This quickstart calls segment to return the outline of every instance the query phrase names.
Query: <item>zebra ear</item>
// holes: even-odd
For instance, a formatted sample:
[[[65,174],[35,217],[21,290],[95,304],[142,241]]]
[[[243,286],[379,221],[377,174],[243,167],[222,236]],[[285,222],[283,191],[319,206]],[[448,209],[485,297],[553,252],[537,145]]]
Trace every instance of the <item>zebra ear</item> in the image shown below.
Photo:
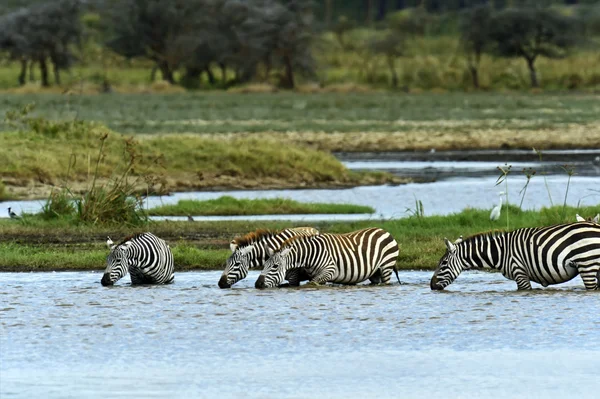
[[[455,245],[450,242],[447,238],[444,238],[445,243],[447,248],[449,252],[454,252],[456,248],[455,249]]]
[[[578,222],[582,222],[586,220],[578,214],[576,214],[576,221]]]
[[[230,242],[230,246],[231,252],[235,252],[235,251],[238,247],[238,246],[235,242],[235,240],[233,240]]]
[[[596,223],[600,223],[600,213],[596,215],[592,220],[592,222]]]
[[[454,244],[457,244],[463,241],[463,236],[461,235],[460,234],[459,238],[457,238],[454,242]]]
[[[111,237],[107,237],[107,239],[106,244],[109,249],[113,249],[115,246],[113,242],[110,238]]]

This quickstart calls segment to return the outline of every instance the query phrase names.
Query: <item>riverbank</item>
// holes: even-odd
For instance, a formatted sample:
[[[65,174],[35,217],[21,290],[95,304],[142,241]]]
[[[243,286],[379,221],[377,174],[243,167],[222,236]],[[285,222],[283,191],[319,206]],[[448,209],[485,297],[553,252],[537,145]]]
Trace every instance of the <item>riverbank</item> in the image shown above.
[[[232,238],[260,228],[280,229],[299,225],[289,222],[162,222],[151,222],[146,226],[134,229],[123,227],[100,227],[88,225],[74,225],[58,222],[46,222],[36,219],[29,219],[25,222],[17,220],[0,219],[0,271],[21,271],[100,270],[104,268],[107,254],[106,237],[110,236],[115,242],[134,232],[150,231],[167,241],[173,249],[177,270],[221,270],[229,252],[228,245]],[[455,239],[461,235],[465,237],[478,233],[498,229],[506,229],[506,207],[501,218],[496,223],[489,220],[489,210],[467,209],[459,213],[447,216],[415,216],[396,220],[348,222],[320,222],[311,224],[322,232],[344,233],[368,227],[380,227],[390,232],[400,244],[400,253],[397,264],[399,269],[434,269],[445,250],[443,238]],[[585,216],[593,216],[600,212],[600,205],[589,207],[560,207],[544,208],[539,211],[523,211],[511,206],[509,216],[509,229],[549,225],[564,222],[574,222],[576,213]]]

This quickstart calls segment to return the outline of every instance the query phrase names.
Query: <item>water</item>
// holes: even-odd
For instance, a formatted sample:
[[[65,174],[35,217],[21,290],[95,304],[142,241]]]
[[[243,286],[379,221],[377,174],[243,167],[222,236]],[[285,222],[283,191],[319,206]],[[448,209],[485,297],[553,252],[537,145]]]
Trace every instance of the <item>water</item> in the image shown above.
[[[458,178],[448,179],[430,183],[414,183],[395,186],[367,186],[344,189],[258,190],[242,190],[218,192],[198,192],[178,193],[168,196],[148,198],[146,206],[150,208],[163,204],[175,204],[182,199],[209,200],[226,195],[238,198],[288,198],[303,202],[340,202],[371,206],[376,210],[374,214],[344,215],[276,215],[254,216],[216,216],[208,217],[194,216],[195,221],[212,220],[278,220],[301,221],[330,220],[359,220],[401,218],[410,215],[410,209],[414,209],[416,200],[422,201],[426,215],[445,215],[459,212],[468,207],[475,208],[490,209],[498,203],[498,193],[505,189],[504,185],[495,187],[497,177],[481,177],[476,179]],[[550,197],[555,205],[562,205],[567,187],[567,175],[563,176],[547,176],[545,180],[539,176],[532,179],[527,190],[523,204],[523,209],[538,209],[551,204]],[[600,177],[572,176],[569,186],[567,204],[572,206],[597,205],[600,201]],[[35,213],[41,210],[43,201],[8,201],[2,204],[4,208],[12,207],[18,213],[24,212]],[[509,176],[509,203],[519,205],[521,198],[519,192],[526,182],[525,176]],[[187,216],[167,218],[173,220],[186,220]],[[0,209],[0,216],[7,217],[6,209]]]
[[[252,288],[257,272],[228,291],[216,288],[219,272],[177,272],[174,285],[130,287],[128,277],[111,288],[100,287],[101,273],[83,272],[43,273],[0,273],[0,313],[2,361],[0,367],[0,398],[160,397],[255,398],[383,398],[463,397],[524,398],[597,398],[600,390],[600,292],[585,292],[579,277],[565,284],[526,292],[515,292],[516,284],[495,273],[465,272],[445,292],[432,292],[428,286],[431,272],[401,272],[402,285],[256,290]]]

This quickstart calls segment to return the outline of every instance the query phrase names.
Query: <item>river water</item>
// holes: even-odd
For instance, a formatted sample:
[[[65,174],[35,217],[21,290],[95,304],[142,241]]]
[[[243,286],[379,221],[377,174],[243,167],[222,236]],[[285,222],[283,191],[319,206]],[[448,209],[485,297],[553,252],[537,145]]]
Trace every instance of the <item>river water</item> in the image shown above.
[[[219,272],[177,272],[174,285],[130,287],[128,276],[112,288],[101,287],[99,272],[25,273],[0,273],[0,321],[1,331],[0,398],[99,398],[103,397],[184,398],[196,397],[217,398],[422,398],[426,397],[547,398],[598,398],[600,387],[600,292],[585,292],[579,277],[563,285],[517,293],[515,284],[496,273],[465,272],[444,292],[432,292],[428,285],[431,272],[410,271],[399,274],[403,285],[256,290],[252,287],[258,273],[252,271],[249,277],[228,291],[216,288]]]

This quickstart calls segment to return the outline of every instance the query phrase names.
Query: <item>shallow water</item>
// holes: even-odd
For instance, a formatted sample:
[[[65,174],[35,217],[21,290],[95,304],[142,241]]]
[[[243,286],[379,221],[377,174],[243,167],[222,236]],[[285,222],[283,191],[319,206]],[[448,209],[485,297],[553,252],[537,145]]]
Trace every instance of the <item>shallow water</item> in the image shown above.
[[[401,272],[402,285],[376,287],[369,286],[258,290],[252,288],[257,272],[228,291],[216,288],[220,272],[197,272],[177,273],[174,285],[130,287],[128,276],[111,289],[99,284],[101,273],[84,272],[40,273],[0,273],[0,313],[2,361],[0,365],[0,398],[67,397],[192,397],[301,398],[312,397],[343,398],[504,397],[596,398],[600,389],[600,292],[585,292],[579,277],[559,286],[516,293],[515,284],[496,273],[466,272],[445,292],[432,292],[428,286],[431,272]]]

